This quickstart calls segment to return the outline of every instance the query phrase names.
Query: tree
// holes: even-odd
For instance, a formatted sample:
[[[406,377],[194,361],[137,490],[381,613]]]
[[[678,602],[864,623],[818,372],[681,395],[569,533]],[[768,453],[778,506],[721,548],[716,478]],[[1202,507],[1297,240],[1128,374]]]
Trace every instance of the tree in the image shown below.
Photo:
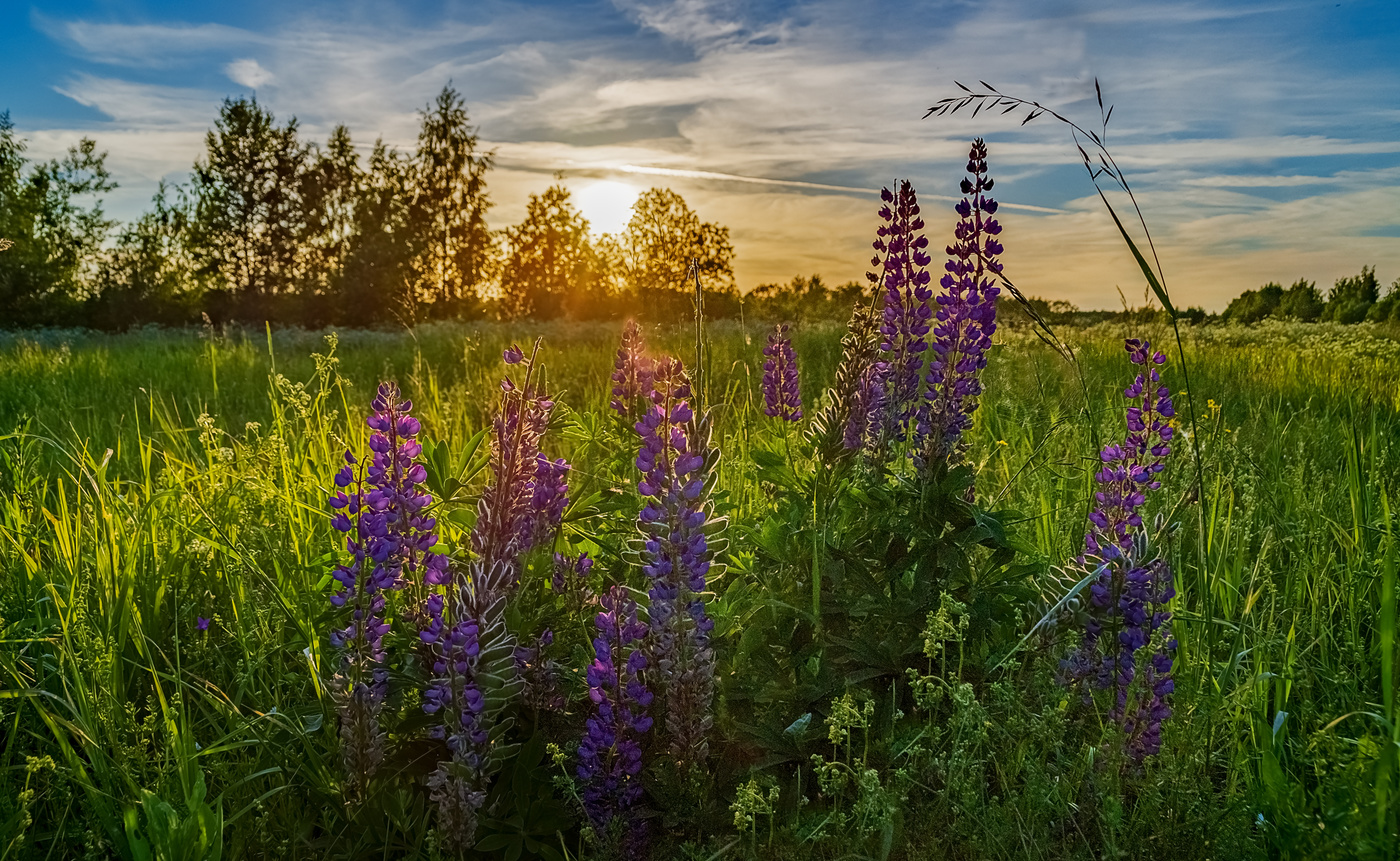
[[[532,316],[541,319],[552,319],[565,311],[597,303],[585,301],[599,290],[598,260],[589,238],[589,224],[571,203],[569,190],[556,183],[540,195],[530,194],[525,220],[505,232],[506,254],[501,273],[501,284],[507,314],[512,317]]]
[[[337,319],[352,325],[365,325],[395,318],[413,319],[415,306],[413,258],[418,244],[410,212],[414,191],[414,171],[411,159],[377,139],[365,171],[360,178],[354,202],[348,247],[337,290]]]
[[[464,100],[450,84],[444,87],[433,105],[421,112],[422,120],[415,159],[415,180],[411,219],[423,242],[414,259],[415,281],[420,301],[426,303],[434,316],[459,315],[477,304],[477,286],[483,282],[493,244],[484,219],[490,204],[484,178],[494,163],[494,151],[479,151],[479,137],[470,123]]]
[[[95,259],[113,224],[103,213],[101,196],[116,187],[105,167],[105,153],[98,153],[94,141],[84,138],[61,158],[28,167],[25,141],[16,135],[8,112],[0,113],[0,234],[14,244],[0,259],[0,308],[8,325],[40,325],[76,322],[76,315],[91,286]]]
[[[712,292],[719,306],[710,310],[718,312],[739,301],[732,268],[733,252],[727,227],[700,221],[680,195],[668,189],[653,188],[639,196],[622,239],[628,282],[645,310],[668,317],[684,312],[687,307],[681,300],[693,294],[693,286],[687,279],[691,260],[698,259],[701,282],[709,304]]]
[[[356,235],[356,210],[365,180],[348,129],[338,124],[333,130],[324,150],[314,146],[300,184],[306,226],[303,246],[305,277],[304,291],[323,297],[334,289]]]
[[[298,139],[296,118],[278,128],[272,113],[252,99],[225,100],[214,128],[206,135],[206,156],[195,164],[193,183],[194,212],[191,227],[192,250],[203,274],[209,275],[231,297],[235,314],[258,317],[269,312],[269,297],[294,293],[303,274],[303,262],[315,221],[309,218],[303,198],[311,152]]]
[[[744,296],[745,316],[778,321],[845,320],[849,318],[853,304],[870,299],[866,286],[853,282],[834,289],[828,288],[820,276],[815,274],[809,277],[795,276],[787,285],[761,284]]]
[[[1366,319],[1372,322],[1400,322],[1400,277],[1392,284],[1385,295],[1369,309]]]
[[[171,201],[171,190],[162,181],[153,200],[153,209],[122,229],[113,247],[104,255],[96,279],[96,288],[86,316],[91,324],[106,328],[120,328],[148,322],[176,325],[197,319],[196,304],[199,298],[194,262],[188,253],[185,240],[189,221],[189,203],[177,188]]]
[[[1279,306],[1284,294],[1282,285],[1270,281],[1257,291],[1247,290],[1229,304],[1222,317],[1226,320],[1247,325],[1252,325],[1272,315]]]
[[[1374,267],[1363,267],[1359,275],[1337,279],[1333,288],[1329,293],[1322,319],[1342,323],[1357,323],[1365,319],[1369,310],[1379,299],[1379,282],[1375,275]]]
[[[1319,319],[1325,307],[1324,302],[1314,283],[1300,278],[1289,289],[1284,292],[1275,311],[1274,316],[1284,319],[1306,322],[1313,322]]]

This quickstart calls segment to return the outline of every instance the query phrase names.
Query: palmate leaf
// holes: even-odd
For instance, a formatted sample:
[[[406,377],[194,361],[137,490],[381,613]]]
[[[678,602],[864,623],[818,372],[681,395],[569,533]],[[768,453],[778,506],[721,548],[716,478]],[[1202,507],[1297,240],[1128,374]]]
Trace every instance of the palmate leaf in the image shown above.
[[[490,429],[483,428],[462,445],[450,444],[444,440],[423,440],[423,457],[427,472],[426,485],[438,501],[460,500],[459,494],[489,465],[489,451],[482,448]]]

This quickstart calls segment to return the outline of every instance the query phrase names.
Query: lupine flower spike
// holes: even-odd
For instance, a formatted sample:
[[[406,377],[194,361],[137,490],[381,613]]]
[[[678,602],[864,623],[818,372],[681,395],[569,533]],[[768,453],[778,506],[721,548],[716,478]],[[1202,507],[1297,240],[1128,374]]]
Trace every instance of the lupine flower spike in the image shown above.
[[[854,309],[842,342],[841,360],[824,404],[813,418],[812,434],[823,462],[830,463],[844,459],[862,448],[872,431],[878,434],[883,407],[886,365],[878,360],[880,339],[872,309],[859,305]]]
[[[1061,675],[1067,684],[1114,692],[1109,715],[1124,728],[1129,756],[1138,762],[1159,751],[1161,723],[1171,713],[1167,698],[1175,688],[1170,673],[1176,645],[1166,607],[1175,594],[1170,567],[1149,541],[1163,529],[1160,521],[1149,535],[1141,511],[1149,493],[1158,489],[1174,431],[1169,421],[1175,414],[1168,387],[1161,383],[1158,367],[1165,363],[1165,354],[1152,351],[1149,342],[1130,339],[1124,343],[1132,362],[1145,369],[1125,391],[1128,434],[1122,444],[1108,445],[1101,453],[1102,466],[1095,478],[1099,486],[1080,564],[1093,573],[1084,621],[1084,635],[1080,646],[1061,663]],[[1139,655],[1150,651],[1146,664],[1139,667]]]
[[[611,408],[624,417],[636,417],[639,402],[650,394],[653,363],[646,355],[645,344],[640,327],[634,320],[628,320],[625,325],[620,346],[617,352],[614,371],[610,378],[613,382]]]
[[[650,729],[654,720],[646,713],[654,698],[640,676],[648,660],[641,646],[647,631],[647,624],[638,621],[637,606],[623,586],[617,585],[599,598],[603,609],[594,619],[598,634],[593,641],[595,659],[587,670],[587,684],[595,712],[587,719],[585,733],[579,747],[578,777],[582,785],[584,810],[596,828],[605,833],[614,818],[626,817],[642,796],[642,751],[640,740]],[[624,840],[636,841],[638,834],[628,834],[639,822],[624,823]]]
[[[714,622],[706,615],[703,597],[713,554],[719,550],[711,536],[723,529],[724,521],[712,517],[707,498],[719,452],[710,445],[710,415],[696,417],[689,404],[690,386],[678,360],[669,357],[656,363],[651,410],[635,425],[642,442],[635,466],[644,474],[637,488],[646,500],[638,522],[645,539],[641,553],[643,571],[651,581],[649,611],[655,674],[665,695],[667,731],[672,759],[682,767],[698,764],[709,752],[705,736],[711,724],[715,658],[708,638]]]
[[[347,534],[347,547],[352,562],[338,566],[334,575],[341,588],[330,598],[332,604],[349,612],[348,625],[331,632],[331,646],[341,651],[341,665],[330,684],[341,714],[342,750],[351,784],[362,788],[382,760],[384,737],[378,723],[387,687],[383,638],[389,627],[385,617],[386,592],[423,581],[429,584],[442,581],[447,571],[447,559],[431,549],[437,543],[436,521],[422,512],[433,500],[420,486],[427,479],[423,465],[414,461],[421,451],[419,422],[410,415],[411,403],[402,399],[395,383],[381,384],[369,415],[371,460],[362,467],[351,452],[344,453],[345,464],[335,477],[337,492],[329,498],[334,529]]]
[[[767,344],[763,349],[764,357],[762,385],[765,402],[765,415],[794,423],[802,418],[802,411],[796,358],[786,324],[775,325],[769,336]]]
[[[507,366],[525,364],[524,382],[518,386],[509,376],[502,381],[502,399],[493,424],[490,483],[483,492],[471,541],[473,554],[466,572],[445,595],[434,596],[432,608],[440,618],[421,636],[434,648],[434,685],[425,693],[424,711],[443,716],[443,723],[433,732],[447,742],[453,763],[442,763],[428,779],[444,831],[463,842],[474,833],[477,815],[492,776],[500,764],[491,740],[492,728],[506,702],[521,690],[522,680],[515,671],[522,662],[529,671],[549,670],[541,652],[551,638],[544,635],[521,653],[504,622],[505,598],[518,586],[522,555],[542,540],[551,540],[567,501],[567,462],[547,459],[539,449],[553,404],[539,389],[535,374],[538,345],[528,361],[520,347],[511,346],[502,354]],[[549,699],[547,679],[542,676],[540,696]],[[481,683],[483,675],[495,680],[488,692]]]
[[[927,404],[920,422],[925,462],[930,465],[960,456],[964,433],[970,426],[982,389],[980,377],[995,328],[996,301],[1000,291],[995,280],[1003,268],[997,257],[1004,249],[998,237],[1003,229],[994,216],[999,205],[987,194],[994,182],[987,174],[986,145],[978,138],[971,147],[966,171],[971,175],[963,180],[960,188],[965,196],[955,207],[961,219],[955,230],[955,242],[946,248],[949,258],[940,283],[944,291],[938,295],[931,356],[927,376]]]
[[[867,277],[884,295],[881,348],[888,366],[888,399],[886,404],[890,417],[890,433],[903,440],[918,406],[920,379],[932,314],[929,302],[932,296],[931,277],[926,268],[931,260],[926,251],[929,239],[920,232],[924,227],[914,189],[908,181],[901,181],[897,194],[883,188],[881,196],[884,203],[879,213],[885,224],[878,228],[871,265],[881,270],[867,273]]]

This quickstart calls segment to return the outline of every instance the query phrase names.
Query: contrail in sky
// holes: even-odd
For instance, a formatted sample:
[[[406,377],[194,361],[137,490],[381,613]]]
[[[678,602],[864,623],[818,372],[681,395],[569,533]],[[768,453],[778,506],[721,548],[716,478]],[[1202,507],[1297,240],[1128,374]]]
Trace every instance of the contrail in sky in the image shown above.
[[[614,169],[626,173],[704,180],[713,180],[777,186],[867,194],[875,193],[875,189],[852,187],[803,181],[761,178],[706,171],[643,166],[626,164]],[[1064,210],[1038,206],[999,202],[1002,207],[1043,213],[1062,214]],[[961,198],[920,193],[920,198],[956,202]]]

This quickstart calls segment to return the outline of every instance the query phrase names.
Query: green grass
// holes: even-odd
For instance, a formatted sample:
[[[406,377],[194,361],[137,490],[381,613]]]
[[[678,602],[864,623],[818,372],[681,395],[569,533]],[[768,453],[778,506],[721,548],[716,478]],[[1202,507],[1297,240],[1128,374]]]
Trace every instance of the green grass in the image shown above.
[[[170,857],[339,857],[393,844],[392,858],[430,852],[428,839],[395,821],[360,823],[341,801],[334,728],[319,681],[329,570],[337,545],[323,507],[333,465],[344,447],[362,449],[364,406],[379,379],[397,378],[431,438],[461,443],[484,426],[494,402],[502,346],[541,336],[549,383],[567,409],[551,447],[574,462],[583,486],[616,456],[588,434],[607,404],[615,325],[434,325],[409,333],[341,332],[333,357],[319,332],[143,332],[120,336],[57,332],[0,339],[0,432],[14,432],[0,441],[0,858],[140,856],[141,844],[159,839]],[[1367,327],[1271,325],[1252,330],[1208,329],[1185,332],[1205,482],[1199,508],[1186,498],[1193,468],[1186,445],[1179,445],[1161,501],[1183,525],[1174,549],[1178,688],[1163,751],[1141,790],[1125,790],[1099,810],[1095,844],[1048,843],[1032,823],[1039,805],[1029,773],[1054,758],[993,730],[976,756],[1022,775],[957,810],[953,832],[921,830],[953,785],[909,805],[893,853],[899,857],[1023,857],[1158,848],[1168,855],[1282,854],[1297,857],[1395,857],[1400,713],[1396,704],[1394,477],[1400,474],[1400,346]],[[1082,373],[1023,332],[1006,334],[993,352],[970,449],[981,498],[1022,513],[1014,528],[1050,564],[1079,553],[1099,441],[1122,434],[1123,336],[1150,336],[1165,348],[1169,332],[1103,327],[1071,334]],[[761,423],[756,412],[764,330],[725,324],[712,327],[706,381],[725,458],[719,483],[734,505],[736,554],[769,504],[747,457]],[[839,361],[839,328],[814,328],[796,336],[808,413]],[[1029,690],[1048,677],[1054,659],[1029,648],[1015,677]],[[692,331],[684,327],[652,336],[655,348],[693,357]],[[1043,729],[1060,695],[1045,686],[1036,725]],[[1180,392],[1181,370],[1174,354],[1165,378]],[[196,615],[214,619],[207,634],[195,631]],[[1045,789],[1071,772],[1042,774]]]

